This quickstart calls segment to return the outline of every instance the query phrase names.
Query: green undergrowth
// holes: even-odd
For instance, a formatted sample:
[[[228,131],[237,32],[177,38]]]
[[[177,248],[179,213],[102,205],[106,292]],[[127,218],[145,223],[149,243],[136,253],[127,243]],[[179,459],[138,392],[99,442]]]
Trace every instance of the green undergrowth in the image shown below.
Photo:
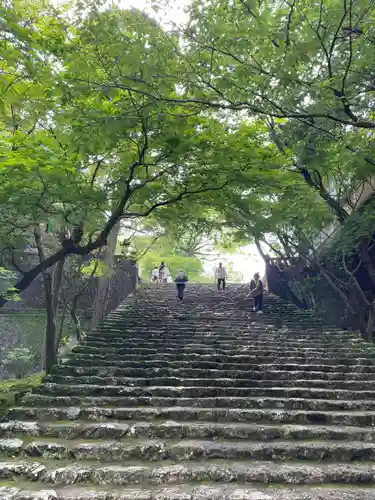
[[[31,375],[21,379],[12,379],[0,381],[0,422],[5,417],[10,408],[18,403],[19,399],[36,387],[40,385],[44,376],[44,372]]]

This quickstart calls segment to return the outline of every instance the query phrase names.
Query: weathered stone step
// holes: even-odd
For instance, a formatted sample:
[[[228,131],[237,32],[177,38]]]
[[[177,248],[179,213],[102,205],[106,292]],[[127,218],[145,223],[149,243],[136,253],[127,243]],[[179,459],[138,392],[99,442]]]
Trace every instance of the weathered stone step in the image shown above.
[[[228,408],[273,409],[298,409],[316,411],[330,410],[335,411],[355,410],[368,411],[375,411],[375,400],[362,400],[318,399],[291,397],[290,398],[276,397],[204,397],[200,398],[190,397],[178,397],[126,396],[113,397],[101,396],[97,397],[61,396],[53,396],[37,394],[29,394],[23,398],[23,403],[35,409],[39,406],[42,410],[49,406],[67,406],[71,407],[104,406],[112,407],[151,406],[157,407],[162,406],[168,407],[175,406],[202,408]]]
[[[62,395],[72,396],[76,395],[83,396],[97,396],[101,395],[112,396],[118,396],[122,395],[133,396],[191,397],[199,398],[202,397],[222,397],[226,396],[231,397],[261,396],[278,397],[293,397],[317,399],[371,399],[375,398],[375,390],[355,390],[310,388],[308,380],[307,386],[303,387],[231,387],[208,387],[186,386],[182,387],[158,386],[150,386],[138,387],[126,386],[81,385],[70,385],[46,383],[33,390],[35,394],[53,395],[57,396]]]
[[[89,377],[133,377],[138,378],[145,377],[149,378],[162,377],[195,378],[203,378],[207,379],[216,378],[243,379],[263,380],[304,379],[315,380],[363,380],[363,372],[359,371],[352,372],[346,371],[323,371],[303,370],[297,369],[291,370],[285,369],[281,370],[277,369],[271,369],[272,365],[262,370],[252,370],[250,366],[248,370],[203,369],[189,368],[163,368],[146,366],[142,368],[98,367],[81,367],[65,365],[58,365],[54,370],[52,374],[67,377],[78,377],[82,376]],[[375,380],[375,372],[366,373],[367,380]]]
[[[250,311],[250,300],[241,296],[241,287],[220,295],[211,287],[189,285],[186,303],[176,307],[175,286],[145,289],[108,318],[73,351],[66,364],[56,368],[40,387],[25,397],[21,408],[15,408],[0,426],[0,453],[9,461],[0,465],[0,477],[7,481],[25,479],[34,484],[34,490],[49,483],[61,484],[66,500],[69,483],[75,500],[86,500],[82,486],[94,488],[93,499],[102,490],[105,500],[113,500],[132,489],[141,494],[152,492],[147,500],[218,500],[216,493],[193,497],[192,488],[206,487],[219,482],[221,493],[234,482],[248,489],[261,489],[258,483],[275,483],[275,488],[266,488],[258,495],[244,493],[244,500],[294,500],[285,487],[289,484],[329,485],[334,499],[346,500],[340,490],[343,484],[364,485],[375,483],[375,349],[362,342],[358,335],[327,327],[304,311],[299,311],[267,296],[267,313],[260,318]],[[303,488],[300,500],[315,500],[315,488]],[[237,500],[232,490],[227,500]],[[327,500],[327,489],[318,495]],[[153,485],[162,492],[155,497]],[[23,457],[29,470],[23,469]]]
[[[158,296],[156,300],[148,301],[141,304],[137,303],[125,310],[117,310],[107,316],[106,321],[101,323],[101,326],[109,321],[125,321],[133,318],[142,319],[142,310],[148,319],[155,319],[166,322],[176,319],[185,319],[193,321],[199,316],[216,319],[220,319],[223,317],[230,317],[230,313],[235,312],[239,313],[237,317],[233,316],[234,321],[243,316],[255,318],[255,316],[252,311],[252,301],[241,304],[237,301],[231,304],[219,303],[212,301],[207,301],[206,298],[199,304],[195,303],[185,304],[183,309],[177,309],[173,307],[175,304],[175,298],[169,298],[164,303],[162,297]],[[296,308],[291,308],[286,304],[273,303],[267,299],[267,316],[274,317],[282,316],[287,320],[298,318],[302,321],[310,321],[310,326],[313,324],[320,325],[324,322],[310,311],[303,310]],[[340,329],[336,326],[332,326],[331,329]],[[195,315],[191,314],[194,311]]]
[[[250,349],[248,354],[241,354],[225,355],[213,350],[210,354],[198,354],[182,352],[178,355],[178,351],[169,354],[160,352],[152,354],[139,355],[141,354],[113,355],[86,354],[72,353],[68,359],[91,362],[92,361],[98,362],[99,361],[107,362],[111,366],[120,366],[122,361],[138,360],[144,363],[148,360],[181,361],[190,361],[203,360],[234,363],[242,363],[249,364],[257,362],[260,364],[272,362],[301,364],[314,361],[315,364],[351,364],[374,365],[375,361],[371,356],[365,355],[358,356],[342,355],[334,357],[328,355],[318,354],[320,356],[291,354],[278,355],[274,353],[268,356],[263,353],[257,356]]]
[[[211,481],[218,482],[265,483],[318,485],[332,483],[369,485],[375,483],[375,465],[369,464],[327,464],[313,463],[303,464],[290,462],[281,464],[263,461],[259,462],[252,461],[227,463],[224,459],[207,462],[190,462],[183,464],[164,465],[163,463],[148,465],[125,462],[121,465],[79,465],[75,464],[64,466],[58,462],[54,463],[50,460],[45,463],[41,461],[34,462],[30,461],[10,461],[0,463],[0,479],[7,480],[13,480],[24,479],[46,483],[63,484],[78,484],[83,483],[123,485],[134,485],[146,482],[153,485],[170,484],[179,484],[185,482],[202,482]]]
[[[298,342],[290,342],[286,339],[277,339],[265,342],[256,342],[249,339],[235,339],[225,342],[219,341],[203,342],[199,340],[187,339],[177,342],[166,339],[146,339],[126,338],[122,340],[116,339],[116,341],[108,340],[102,340],[98,341],[89,339],[85,339],[80,346],[85,347],[87,351],[97,349],[107,349],[111,352],[121,349],[127,349],[131,346],[142,348],[163,349],[167,343],[169,348],[179,349],[182,348],[216,349],[217,348],[226,350],[236,348],[240,351],[243,349],[258,349],[274,350],[278,351],[282,349],[286,350],[290,349],[294,351],[299,350],[323,350],[345,352],[371,352],[367,346],[358,342],[351,344],[347,342],[343,341],[339,345],[331,343],[325,343],[317,341],[305,343],[301,346]]]
[[[120,339],[86,338],[82,341],[81,346],[91,349],[109,349],[114,350],[127,348],[130,346],[135,346],[151,348],[163,348],[166,344],[171,348],[179,349],[182,347],[215,348],[226,349],[236,347],[241,350],[242,348],[267,349],[273,349],[280,350],[281,346],[286,350],[289,348],[294,350],[303,349],[310,349],[317,350],[322,349],[357,352],[367,351],[371,349],[365,343],[342,341],[339,345],[332,342],[324,342],[320,340],[312,341],[308,341],[294,342],[287,337],[283,338],[274,338],[266,340],[253,340],[247,337],[243,336],[226,340],[215,340],[205,341],[204,339],[186,338],[182,338],[177,341],[175,339],[157,338],[153,337],[145,338],[132,337]]]
[[[112,416],[121,415],[121,409],[112,413],[98,408],[93,417],[94,410],[86,412],[79,409],[72,408],[66,412],[53,409],[44,417],[50,416],[50,421],[29,422],[19,421],[3,422],[0,426],[0,435],[4,440],[17,436],[32,436],[36,438],[81,439],[131,439],[134,435],[139,437],[148,438],[152,437],[167,439],[173,438],[178,439],[216,439],[262,441],[289,440],[297,441],[306,440],[333,440],[375,442],[375,431],[373,427],[310,425],[297,425],[254,423],[250,424],[242,422],[225,424],[220,422],[207,424],[200,422],[193,422],[191,426],[185,423],[167,422],[161,424],[129,423],[112,420]],[[68,419],[81,418],[92,418],[96,422],[84,421],[72,422],[71,424],[52,421],[64,416]],[[110,419],[109,423],[106,419]]]
[[[267,324],[251,323],[247,322],[230,330],[231,321],[229,326],[217,325],[203,325],[199,324],[192,326],[179,322],[172,326],[139,325],[129,328],[126,326],[120,327],[116,327],[106,324],[101,329],[92,331],[87,337],[90,339],[117,339],[122,340],[128,338],[135,337],[144,339],[151,338],[164,338],[168,339],[191,338],[206,339],[210,338],[215,339],[231,340],[244,336],[255,341],[260,340],[266,341],[274,338],[287,339],[297,342],[308,342],[319,341],[337,344],[341,341],[348,342],[352,340],[364,342],[361,336],[357,333],[343,331],[335,332],[328,330],[298,328],[295,324],[289,327],[276,328],[272,323]],[[172,333],[175,327],[177,333]]]
[[[373,426],[375,422],[375,411],[319,410],[288,409],[270,408],[214,408],[177,406],[171,407],[126,407],[112,408],[76,406],[64,408],[55,407],[49,408],[20,407],[13,409],[9,415],[8,419],[13,419],[49,421],[60,420],[83,420],[94,421],[99,420],[144,421],[160,421],[169,420],[181,423],[192,422],[227,423],[261,422],[271,424],[275,423],[305,425],[320,425]],[[8,421],[4,425],[0,424],[0,429],[9,429]]]
[[[308,377],[307,379],[294,378],[292,373],[288,378],[282,376],[251,378],[195,378],[163,377],[153,376],[155,377],[141,378],[121,377],[79,376],[51,375],[47,377],[44,382],[68,385],[73,385],[80,384],[84,385],[123,386],[147,387],[151,386],[202,387],[211,387],[226,388],[230,387],[234,388],[271,387],[275,385],[276,379],[279,387],[301,387],[308,386],[312,388],[318,388],[358,390],[375,390],[375,380],[371,380],[367,381],[338,379],[322,380],[318,378],[312,378],[307,371]]]
[[[190,311],[184,316],[177,316],[177,315],[165,317],[161,311],[157,311],[151,316],[144,314],[143,316],[135,315],[131,311],[129,316],[105,321],[102,325],[97,327],[93,332],[99,332],[104,331],[110,328],[125,332],[148,327],[152,330],[158,328],[171,330],[173,327],[180,326],[184,329],[190,328],[193,331],[203,331],[206,329],[212,329],[225,327],[232,325],[237,329],[248,328],[250,324],[256,321],[256,325],[263,327],[274,323],[276,319],[275,315],[268,315],[264,318],[257,318],[257,316],[251,313],[240,314],[235,310],[230,311],[226,311],[220,315],[205,315]],[[290,318],[282,322],[282,324],[289,325],[297,329],[303,330],[311,326],[311,320],[306,320],[298,318]],[[327,326],[322,323],[309,329],[307,333],[313,331],[323,332],[327,330]],[[278,317],[276,322],[280,323]]]
[[[267,313],[264,317],[258,319],[251,309],[241,311],[241,310],[234,308],[218,310],[213,310],[208,312],[191,308],[173,312],[160,309],[146,312],[145,306],[143,315],[134,309],[121,316],[109,318],[97,328],[109,325],[117,327],[130,328],[138,326],[144,326],[146,322],[149,324],[155,324],[162,327],[167,327],[179,323],[186,325],[193,325],[199,327],[207,323],[217,324],[227,324],[231,321],[234,325],[239,326],[257,320],[257,324],[268,324],[276,320],[288,324],[294,324],[322,330],[330,327],[323,321],[297,314],[291,314],[288,318],[285,311],[273,311],[268,308]],[[204,307],[209,308],[208,304],[204,304]],[[338,329],[336,326],[331,329]]]
[[[217,372],[221,373],[230,372],[250,372],[253,374],[260,372],[279,371],[300,371],[326,373],[336,372],[334,373],[364,374],[375,373],[375,362],[373,365],[351,364],[331,365],[333,364],[318,364],[276,363],[250,364],[228,363],[217,361],[171,361],[167,362],[163,360],[148,360],[144,363],[139,361],[125,361],[116,366],[99,363],[96,367],[91,362],[87,365],[83,361],[83,365],[70,359],[68,362],[57,365],[53,368],[53,373],[88,374],[94,374],[101,373],[110,375],[116,373],[122,374],[131,373],[127,370],[139,370],[143,373],[149,370],[159,369],[172,370],[199,370],[205,372]]]
[[[84,344],[103,346],[111,345],[115,346],[138,343],[148,343],[152,342],[156,343],[173,344],[178,345],[192,343],[211,346],[213,344],[227,344],[246,345],[250,343],[255,346],[264,346],[276,344],[280,345],[281,341],[294,346],[310,347],[325,346],[339,347],[343,344],[347,346],[356,345],[371,347],[363,341],[360,336],[350,336],[342,338],[339,344],[338,339],[334,339],[317,335],[312,339],[295,339],[295,332],[289,331],[283,334],[278,331],[272,331],[262,329],[254,333],[250,330],[230,334],[215,332],[199,335],[188,330],[186,332],[179,330],[178,336],[158,331],[153,332],[149,330],[144,335],[138,334],[132,330],[128,335],[120,334],[107,334],[87,335],[84,340]]]
[[[338,347],[334,349],[322,348],[311,348],[297,347],[293,348],[287,346],[258,348],[251,345],[251,343],[246,346],[236,346],[234,343],[226,348],[218,345],[214,346],[196,346],[192,344],[176,346],[166,346],[160,342],[155,346],[150,346],[146,342],[143,346],[129,346],[115,348],[107,346],[105,350],[105,356],[109,359],[121,358],[122,355],[133,354],[175,354],[179,352],[182,354],[197,354],[201,355],[216,353],[214,354],[233,355],[245,354],[249,352],[253,355],[272,356],[276,356],[282,354],[313,357],[328,357],[347,356],[353,358],[357,356],[375,359],[375,350],[371,349]],[[103,352],[103,348],[92,347],[87,345],[78,345],[72,349],[72,353],[77,353],[99,355]]]
[[[215,319],[219,321],[223,319],[232,320],[235,322],[242,321],[245,317],[249,322],[249,319],[258,323],[267,323],[276,318],[280,319],[286,322],[300,321],[309,323],[308,330],[322,326],[326,329],[335,332],[345,331],[343,328],[325,323],[314,315],[307,314],[297,308],[291,311],[287,308],[276,306],[267,308],[267,314],[261,318],[254,314],[249,302],[244,308],[237,302],[230,307],[221,307],[217,303],[215,308],[203,302],[198,309],[186,304],[183,309],[174,309],[174,304],[168,303],[166,309],[160,302],[158,297],[157,299],[158,305],[155,309],[155,303],[144,304],[137,308],[134,307],[125,311],[116,311],[116,314],[107,316],[106,320],[100,323],[97,327],[99,329],[108,324],[117,323],[121,323],[125,328],[129,328],[129,321],[135,318],[143,327],[140,311],[144,313],[143,318],[149,319],[150,326],[153,320],[163,323],[166,327],[170,322],[195,323],[202,327],[205,324],[196,319],[200,318],[211,318],[213,323],[215,323]]]
[[[317,487],[311,488],[300,486],[291,488],[286,485],[277,485],[266,487],[252,486],[248,484],[220,483],[215,482],[201,486],[185,484],[183,486],[144,488],[135,489],[135,487],[91,486],[86,487],[78,486],[57,487],[51,485],[47,490],[47,486],[37,491],[28,489],[17,483],[18,487],[0,486],[0,498],[7,500],[147,500],[329,500],[375,500],[375,492],[365,487],[353,487],[349,485],[337,488],[332,484],[325,487]]]
[[[307,317],[294,314],[287,318],[286,311],[272,311],[268,308],[265,317],[259,318],[252,312],[251,308],[245,311],[241,311],[235,308],[227,309],[220,312],[213,311],[209,313],[194,309],[185,309],[184,311],[176,312],[171,314],[165,313],[161,310],[150,311],[142,315],[134,311],[130,311],[121,317],[107,319],[101,326],[102,327],[109,325],[114,327],[127,329],[145,326],[145,324],[161,326],[163,328],[179,324],[194,326],[201,328],[206,324],[211,324],[215,326],[232,324],[236,326],[244,326],[256,320],[258,324],[268,324],[282,321],[282,324],[305,327],[310,330],[323,331],[331,328],[325,322]],[[332,330],[337,329],[337,327],[333,327]]]
[[[49,458],[61,460],[68,459],[83,461],[111,462],[133,460],[156,462],[165,460],[182,461],[222,459],[231,460],[250,460],[263,461],[276,460],[281,462],[294,460],[305,461],[329,461],[344,462],[355,461],[375,461],[375,444],[362,442],[319,441],[304,443],[289,441],[281,441],[269,443],[237,442],[220,442],[197,440],[191,441],[187,440],[166,442],[158,440],[130,440],[123,442],[107,440],[102,443],[58,440],[54,442],[47,440],[24,441],[18,438],[11,439],[0,439],[0,457],[34,457]]]

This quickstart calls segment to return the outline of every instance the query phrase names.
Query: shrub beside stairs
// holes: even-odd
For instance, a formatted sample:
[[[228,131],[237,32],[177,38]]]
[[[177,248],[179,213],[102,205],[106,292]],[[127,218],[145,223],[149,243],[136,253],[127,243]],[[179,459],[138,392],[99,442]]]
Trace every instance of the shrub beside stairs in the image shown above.
[[[212,286],[189,285],[185,304],[177,303],[173,286],[143,287],[74,349],[67,362],[57,366],[41,385],[23,399],[21,406],[13,408],[0,426],[0,499],[17,500],[278,500],[375,500],[375,351],[356,334],[328,327],[308,312],[299,310],[267,295],[265,315],[259,317],[253,313],[244,288],[234,287],[219,295]]]

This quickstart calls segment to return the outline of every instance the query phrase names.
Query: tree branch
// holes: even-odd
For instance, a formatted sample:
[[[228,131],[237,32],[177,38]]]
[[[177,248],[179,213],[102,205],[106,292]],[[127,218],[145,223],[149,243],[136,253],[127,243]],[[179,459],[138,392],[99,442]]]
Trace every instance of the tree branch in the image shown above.
[[[355,122],[327,113],[305,112],[294,112],[287,110],[277,113],[252,104],[247,101],[240,101],[227,104],[213,100],[209,100],[194,98],[171,98],[160,96],[156,96],[146,91],[134,88],[128,85],[118,84],[109,84],[94,82],[90,82],[101,88],[119,88],[123,90],[129,90],[135,93],[149,97],[155,100],[155,102],[165,102],[179,104],[186,104],[199,105],[205,108],[219,109],[240,111],[247,110],[262,116],[271,116],[275,118],[290,118],[310,120],[317,118],[321,118],[338,123],[358,128],[369,129],[375,129],[375,122],[363,120],[359,120]],[[79,82],[91,83],[84,80],[76,79]]]
[[[199,194],[206,192],[213,191],[217,191],[222,189],[229,183],[225,181],[225,183],[218,187],[210,187],[200,188],[196,190],[192,191],[185,190],[181,192],[177,195],[171,199],[156,203],[146,210],[142,212],[128,212],[121,218],[125,219],[139,217],[146,217],[156,209],[160,207],[169,205],[186,198]]]
[[[102,158],[97,161],[96,164],[91,180],[90,184],[92,188],[93,187],[97,177],[99,170],[104,159]]]

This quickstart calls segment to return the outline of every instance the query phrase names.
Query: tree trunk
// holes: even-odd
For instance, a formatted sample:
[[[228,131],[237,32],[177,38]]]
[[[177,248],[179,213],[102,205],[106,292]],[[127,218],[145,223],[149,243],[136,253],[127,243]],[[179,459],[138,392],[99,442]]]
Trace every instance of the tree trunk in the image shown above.
[[[64,269],[65,262],[65,258],[62,258],[56,265],[54,270],[53,279],[53,308],[56,315],[58,309],[61,289],[63,273]]]
[[[375,287],[375,268],[370,253],[367,238],[365,240],[361,241],[357,248],[358,254],[369,277],[372,282],[373,287]]]
[[[104,260],[103,258],[104,270],[103,275],[99,277],[96,296],[94,306],[92,322],[92,330],[104,319],[108,302],[110,283],[113,270],[117,238],[120,227],[119,221],[113,228],[108,238],[108,243],[104,253]]]
[[[53,296],[52,277],[50,272],[46,269],[43,270],[44,293],[46,317],[45,353],[45,369],[48,374],[56,362],[56,318],[53,303]],[[42,264],[46,261],[41,227],[39,225],[34,228],[34,237],[39,257],[40,264]]]
[[[62,312],[60,324],[57,339],[57,343],[56,341],[57,347],[56,352],[57,352],[60,345],[60,342],[63,335],[65,321],[68,308],[68,304],[65,300],[64,306],[62,310]]]
[[[50,273],[46,272],[44,276],[45,297],[46,319],[45,357],[45,369],[47,373],[50,373],[53,367],[56,363],[56,321],[53,306],[52,278]]]
[[[75,326],[75,331],[76,337],[78,342],[80,342],[82,338],[82,333],[81,324],[79,318],[76,313],[78,302],[78,300],[79,296],[77,295],[73,298],[72,305],[69,309],[70,314],[73,322]]]
[[[267,262],[268,258],[268,257],[264,252],[261,246],[260,242],[260,238],[254,236],[255,243],[258,251],[260,255],[265,262]]]
[[[81,342],[82,337],[82,333],[81,322],[78,316],[77,315],[76,311],[70,310],[70,315],[74,324],[76,337],[78,342]]]
[[[280,232],[276,233],[276,234],[284,251],[285,255],[288,259],[291,259],[295,257],[289,245],[288,239],[288,235],[284,235]]]
[[[339,221],[342,226],[349,215],[337,200],[329,194],[323,183],[320,173],[316,170],[309,171],[309,169],[300,165],[296,164],[294,166],[303,177],[306,183],[311,187],[317,191],[319,195],[333,211],[335,216]],[[271,136],[280,152],[285,154],[285,149],[276,132],[274,122],[270,121],[268,124]]]
[[[281,283],[284,288],[289,300],[293,303],[299,308],[305,310],[309,308],[309,307],[304,298],[302,296],[302,300],[294,293],[292,289],[289,285],[284,278],[282,271],[280,271],[279,274]]]
[[[371,305],[373,306],[369,308],[365,334],[365,340],[370,343],[373,343],[373,332],[375,316],[375,305]]]

